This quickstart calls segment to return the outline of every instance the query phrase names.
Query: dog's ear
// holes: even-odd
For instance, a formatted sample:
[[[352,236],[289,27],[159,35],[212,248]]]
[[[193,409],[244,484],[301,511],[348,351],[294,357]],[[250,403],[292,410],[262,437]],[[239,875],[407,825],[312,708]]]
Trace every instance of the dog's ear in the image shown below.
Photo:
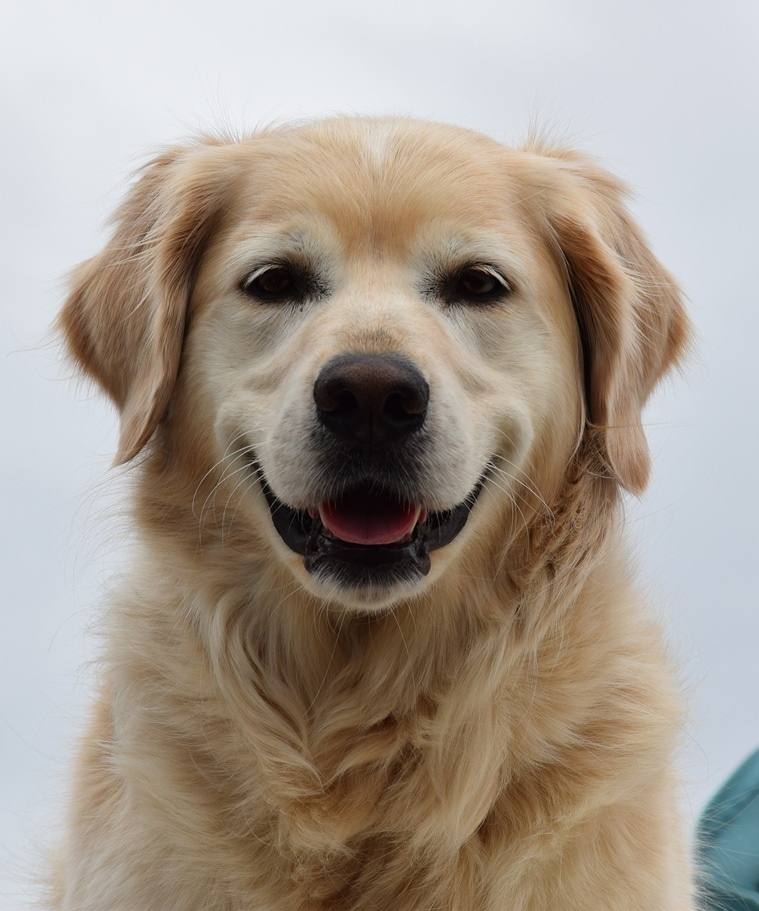
[[[224,170],[213,167],[214,142],[166,152],[147,165],[114,216],[114,233],[102,252],[79,266],[72,275],[70,292],[57,322],[72,356],[82,370],[98,382],[120,410],[120,436],[115,465],[131,460],[150,438],[167,408],[179,368],[188,302],[201,252],[222,206]]]
[[[565,269],[583,348],[587,413],[587,432],[594,435],[606,471],[632,493],[641,494],[650,474],[650,457],[642,423],[642,409],[652,390],[665,372],[682,358],[691,334],[677,283],[656,258],[625,206],[626,189],[617,179],[577,153],[551,151],[532,158],[531,175],[538,180],[535,192],[545,227]]]

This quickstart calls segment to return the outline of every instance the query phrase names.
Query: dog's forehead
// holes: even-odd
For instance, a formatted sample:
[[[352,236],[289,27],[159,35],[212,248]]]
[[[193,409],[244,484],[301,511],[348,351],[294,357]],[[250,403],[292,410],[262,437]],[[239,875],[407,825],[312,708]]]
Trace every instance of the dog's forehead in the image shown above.
[[[249,148],[249,157],[242,161],[236,208],[242,217],[282,224],[317,218],[328,220],[346,247],[361,245],[406,246],[433,224],[454,223],[463,230],[483,231],[503,228],[518,221],[525,192],[509,163],[515,154],[486,137],[465,130],[410,121],[357,121],[320,124],[293,130],[276,131],[254,138]]]

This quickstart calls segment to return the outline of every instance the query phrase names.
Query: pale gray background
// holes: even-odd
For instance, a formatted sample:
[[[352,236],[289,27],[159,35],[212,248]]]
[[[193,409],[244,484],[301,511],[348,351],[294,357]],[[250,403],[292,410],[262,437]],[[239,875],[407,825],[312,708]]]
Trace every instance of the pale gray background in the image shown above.
[[[699,335],[698,349],[684,378],[668,383],[647,414],[656,470],[649,494],[631,508],[629,525],[646,585],[663,612],[688,692],[692,721],[682,749],[685,812],[693,817],[719,781],[759,740],[757,557],[757,360],[759,353],[757,214],[759,207],[759,4],[754,0],[637,0],[506,0],[349,2],[148,0],[17,0],[0,18],[0,258],[2,561],[0,648],[0,910],[20,909],[30,897],[37,852],[53,835],[71,742],[80,726],[91,677],[86,665],[95,645],[87,632],[100,587],[118,558],[118,534],[106,548],[93,543],[107,534],[115,489],[107,466],[115,444],[113,413],[95,394],[69,381],[46,334],[61,297],[62,275],[103,243],[105,219],[123,191],[129,172],[158,147],[210,124],[249,128],[276,120],[336,112],[409,113],[475,128],[507,141],[520,141],[531,118],[597,155],[637,189],[635,209],[659,255],[683,283]]]

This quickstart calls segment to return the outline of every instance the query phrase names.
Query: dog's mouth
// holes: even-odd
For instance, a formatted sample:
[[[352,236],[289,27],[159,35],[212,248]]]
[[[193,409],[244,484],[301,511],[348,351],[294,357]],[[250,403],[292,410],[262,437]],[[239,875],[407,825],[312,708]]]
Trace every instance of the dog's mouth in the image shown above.
[[[444,511],[430,511],[422,504],[404,502],[393,492],[368,482],[351,487],[334,500],[325,501],[307,509],[293,509],[278,499],[259,469],[257,473],[277,532],[291,550],[304,557],[306,571],[350,588],[388,587],[399,582],[411,582],[426,575],[430,569],[430,552],[451,543],[463,529],[484,483],[484,475],[461,504]]]

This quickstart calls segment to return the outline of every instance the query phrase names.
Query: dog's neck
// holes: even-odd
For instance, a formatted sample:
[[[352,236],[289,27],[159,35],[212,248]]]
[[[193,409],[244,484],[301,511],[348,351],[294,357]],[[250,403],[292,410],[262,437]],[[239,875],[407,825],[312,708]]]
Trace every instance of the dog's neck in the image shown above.
[[[250,540],[250,527],[237,539],[233,522],[219,535],[198,527],[198,518],[160,497],[160,490],[173,490],[147,462],[140,484],[138,512],[147,549],[140,562],[148,567],[139,604],[164,610],[131,628],[147,629],[145,643],[194,643],[194,662],[201,660],[206,672],[192,698],[216,703],[219,721],[237,730],[242,766],[228,773],[250,778],[245,793],[277,810],[273,821],[257,807],[254,812],[297,852],[341,852],[350,840],[393,825],[393,813],[404,820],[405,834],[420,850],[435,841],[454,851],[481,826],[506,778],[558,753],[586,721],[598,693],[591,688],[586,702],[564,711],[560,726],[542,730],[543,719],[555,718],[562,695],[558,652],[566,665],[568,648],[579,652],[573,660],[584,661],[582,639],[565,632],[579,616],[608,601],[608,584],[622,569],[609,564],[608,534],[594,538],[591,531],[614,524],[596,521],[598,509],[614,511],[617,497],[609,483],[581,464],[559,497],[535,510],[530,521],[515,522],[512,542],[488,542],[457,575],[464,580],[458,590],[449,581],[381,616],[361,617],[334,610],[305,596],[283,567],[241,546]],[[186,685],[182,669],[189,657],[158,655],[145,657],[146,667],[163,662],[169,689]],[[592,621],[610,656],[619,644],[603,614]],[[418,789],[423,780],[430,792],[421,801],[403,789]],[[476,728],[479,747],[473,751],[466,744]],[[605,669],[600,662],[598,692],[603,692]],[[606,588],[602,599],[594,598],[592,587]],[[483,568],[500,566],[496,579]],[[500,549],[499,561],[485,548]],[[166,590],[151,599],[156,586]]]

